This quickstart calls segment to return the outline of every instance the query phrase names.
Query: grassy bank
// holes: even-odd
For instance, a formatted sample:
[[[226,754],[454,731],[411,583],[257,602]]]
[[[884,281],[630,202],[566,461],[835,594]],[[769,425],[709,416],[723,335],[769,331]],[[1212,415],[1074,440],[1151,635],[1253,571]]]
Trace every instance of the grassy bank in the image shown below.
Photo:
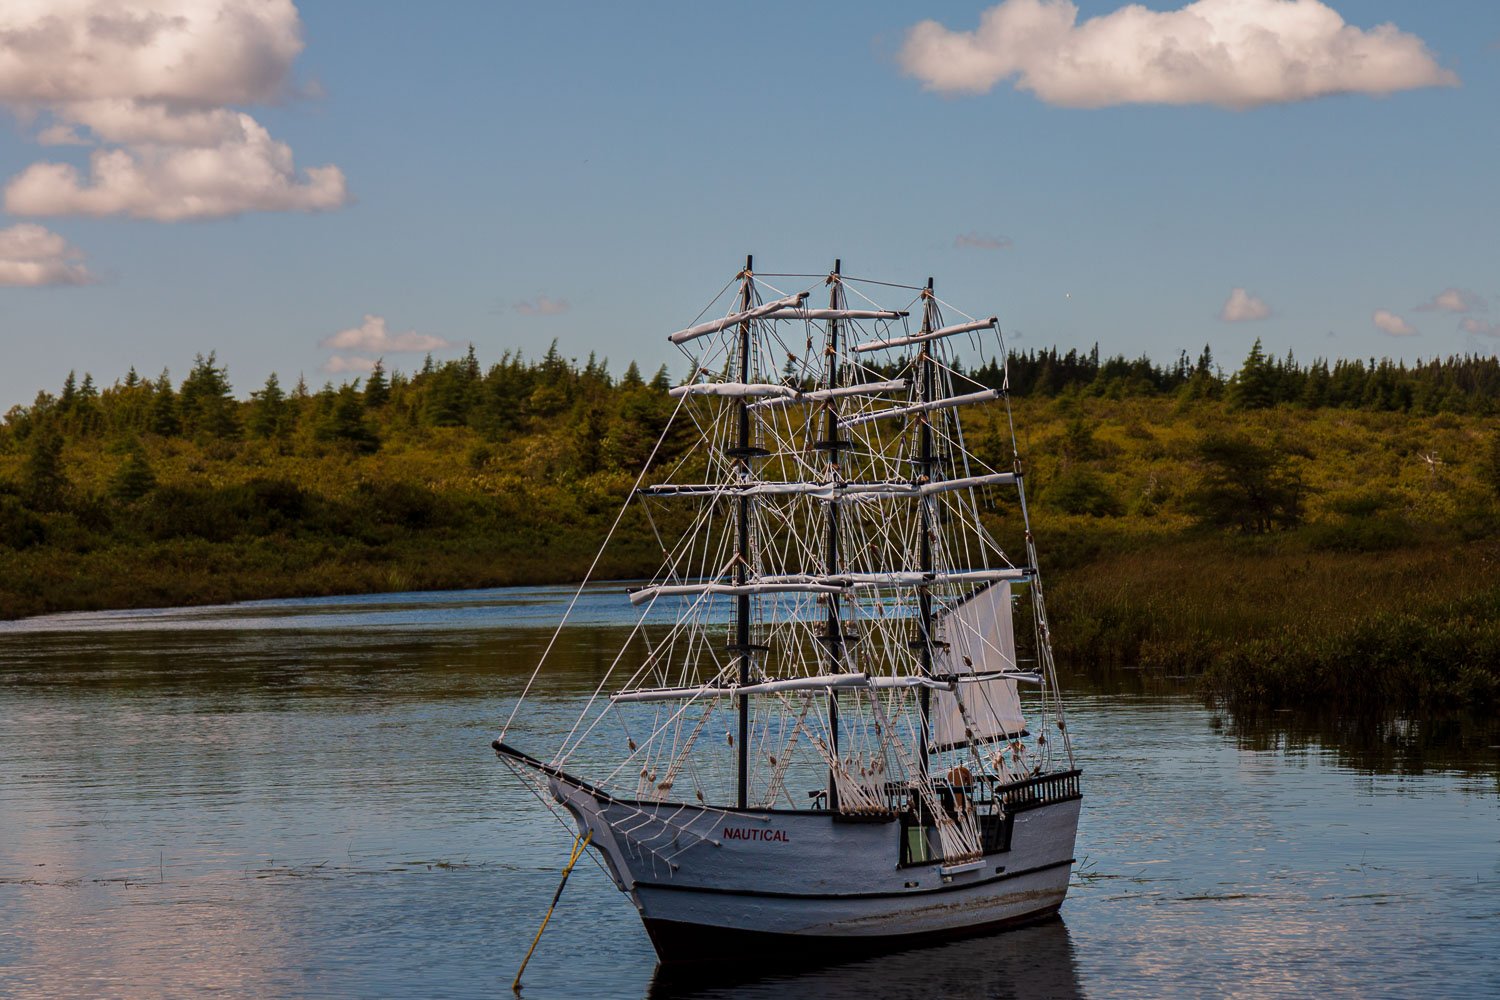
[[[1410,709],[1489,705],[1500,699],[1500,550],[1495,541],[1434,540],[1376,553],[1318,550],[1318,532],[1267,539],[1159,538],[1130,549],[1114,546],[1053,576],[1049,594],[1058,654],[1081,670],[1128,666],[1166,674],[1195,676],[1203,692],[1238,707],[1337,707],[1347,710]]]

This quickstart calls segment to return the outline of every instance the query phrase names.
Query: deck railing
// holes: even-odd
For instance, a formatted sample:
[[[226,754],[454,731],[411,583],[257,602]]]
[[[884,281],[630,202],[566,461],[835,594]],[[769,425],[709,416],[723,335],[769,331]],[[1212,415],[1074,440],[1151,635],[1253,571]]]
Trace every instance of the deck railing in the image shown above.
[[[961,786],[943,782],[936,782],[936,789],[945,807],[951,810],[958,796],[966,798],[982,812],[998,802],[1006,812],[1031,808],[1079,797],[1081,771],[1077,769],[1029,777],[1018,781],[1003,782],[992,776],[980,775],[969,784]],[[886,786],[887,807],[892,815],[914,810],[920,814],[925,811],[925,804],[910,784],[893,782]]]
[[[996,785],[991,793],[999,799],[1008,812],[1019,808],[1032,808],[1052,802],[1080,797],[1080,770],[1074,770],[1043,775],[1001,785]]]

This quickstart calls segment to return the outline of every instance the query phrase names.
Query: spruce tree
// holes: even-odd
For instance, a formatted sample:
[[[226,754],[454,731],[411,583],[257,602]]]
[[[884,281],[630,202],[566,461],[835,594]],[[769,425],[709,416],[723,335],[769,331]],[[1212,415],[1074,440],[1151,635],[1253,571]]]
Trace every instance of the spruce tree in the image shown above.
[[[382,359],[377,359],[365,384],[364,393],[364,401],[367,408],[376,409],[388,402],[390,395],[390,385],[386,377]]]
[[[1272,380],[1275,374],[1263,351],[1261,341],[1257,338],[1241,369],[1230,384],[1228,399],[1232,408],[1257,409],[1270,407],[1274,401]]]
[[[262,390],[251,393],[253,402],[247,426],[253,435],[263,438],[281,437],[287,428],[288,406],[285,395],[279,384],[278,376],[273,372],[268,377]]]
[[[64,413],[70,412],[76,400],[77,394],[77,385],[75,371],[70,369],[57,401],[57,408],[59,412]]]
[[[151,492],[156,487],[156,477],[139,442],[132,446],[126,461],[116,472],[110,481],[109,488],[110,495],[119,501],[129,503]]]
[[[164,368],[161,374],[155,382],[152,403],[148,421],[148,427],[152,433],[165,437],[177,435],[181,428],[177,399],[172,387],[168,370]]]
[[[238,433],[236,414],[237,407],[233,398],[226,368],[217,365],[215,352],[211,352],[206,359],[200,354],[195,357],[194,367],[179,389],[182,422],[188,431],[220,438],[233,437]]]
[[[23,472],[23,488],[26,503],[35,510],[50,511],[63,509],[69,484],[62,467],[61,456],[63,444],[61,436],[51,431],[34,434]]]
[[[354,385],[346,384],[334,392],[330,388],[325,388],[325,394],[331,394],[331,405],[318,426],[314,436],[320,440],[338,442],[352,445],[358,452],[371,453],[379,449],[380,440],[366,418],[366,407],[363,399]]]

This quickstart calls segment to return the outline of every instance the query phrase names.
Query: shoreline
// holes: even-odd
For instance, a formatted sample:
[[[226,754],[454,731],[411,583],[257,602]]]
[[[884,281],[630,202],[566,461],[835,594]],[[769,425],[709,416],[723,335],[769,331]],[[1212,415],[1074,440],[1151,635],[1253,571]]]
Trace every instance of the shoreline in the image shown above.
[[[1053,531],[1061,557],[1054,569],[1043,563],[1056,654],[1075,671],[1096,672],[1128,667],[1146,674],[1192,678],[1202,696],[1238,710],[1327,707],[1354,712],[1484,708],[1500,699],[1500,543],[1443,539],[1378,553],[1318,551],[1285,536],[1228,539],[1195,533],[1135,535]],[[204,543],[159,546],[155,552],[104,550],[49,559],[53,589],[36,588],[31,596],[0,590],[1,620],[14,621],[49,614],[202,607],[251,601],[539,586],[576,586],[591,558],[564,551],[525,554],[493,541],[461,536],[429,539],[418,535],[388,549],[299,552],[268,544]],[[591,582],[638,580],[649,573],[646,559],[626,555],[602,561]],[[128,555],[151,565],[153,573],[134,572],[105,587],[96,582]],[[571,549],[555,536],[542,548]]]

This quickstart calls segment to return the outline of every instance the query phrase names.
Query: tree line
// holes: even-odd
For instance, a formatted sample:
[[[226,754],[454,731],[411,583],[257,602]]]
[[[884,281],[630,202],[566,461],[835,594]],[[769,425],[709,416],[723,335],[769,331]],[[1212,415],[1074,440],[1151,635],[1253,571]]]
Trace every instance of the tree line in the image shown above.
[[[494,441],[514,437],[562,415],[584,436],[603,443],[613,430],[617,454],[586,454],[583,464],[596,468],[613,458],[627,465],[640,455],[640,438],[661,427],[660,399],[674,382],[664,364],[648,382],[634,361],[618,379],[592,353],[583,365],[564,357],[554,342],[543,357],[533,362],[510,350],[484,370],[471,346],[463,357],[439,363],[430,357],[413,373],[390,371],[379,361],[367,377],[311,391],[302,377],[288,390],[274,373],[244,401],[235,397],[227,370],[213,354],[197,356],[187,376],[175,385],[167,369],[154,379],[141,377],[134,368],[103,389],[88,372],[81,381],[70,371],[57,394],[42,390],[30,406],[16,405],[5,414],[0,436],[14,444],[41,432],[79,439],[149,434],[164,438],[302,440],[344,444],[364,453],[378,449],[384,435],[402,428],[465,426]],[[1090,353],[1052,348],[1010,352],[1003,367],[994,358],[963,373],[980,384],[1016,395],[1052,398],[1073,393],[1117,398],[1170,396],[1222,400],[1231,408],[1256,409],[1278,406],[1486,415],[1500,411],[1500,358],[1469,354],[1408,364],[1390,359],[1298,361],[1266,355],[1258,339],[1238,370],[1225,374],[1206,346],[1195,361],[1184,352],[1168,366],[1122,356],[1101,359],[1097,345]],[[900,358],[876,371],[883,377],[905,366]],[[620,421],[634,425],[627,442],[618,434]]]

